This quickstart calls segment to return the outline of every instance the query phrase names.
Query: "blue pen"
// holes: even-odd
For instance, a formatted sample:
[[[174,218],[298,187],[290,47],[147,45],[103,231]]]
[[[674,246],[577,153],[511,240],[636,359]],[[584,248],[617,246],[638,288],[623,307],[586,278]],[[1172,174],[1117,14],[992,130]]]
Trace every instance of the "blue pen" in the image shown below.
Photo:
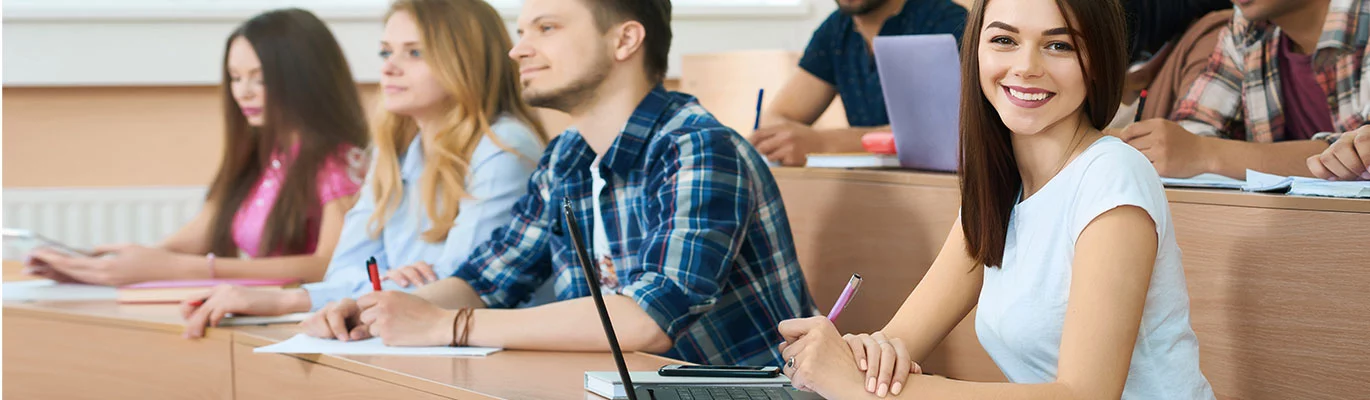
[[[759,130],[762,111],[762,107],[764,96],[764,88],[759,89],[757,102],[756,107],[756,114],[755,116],[753,132]],[[777,162],[767,159],[766,161],[769,166],[780,166]]]
[[[756,114],[754,122],[754,131],[759,129],[760,120],[762,111],[762,105],[764,97],[764,88],[759,90],[758,95],[756,106]]]

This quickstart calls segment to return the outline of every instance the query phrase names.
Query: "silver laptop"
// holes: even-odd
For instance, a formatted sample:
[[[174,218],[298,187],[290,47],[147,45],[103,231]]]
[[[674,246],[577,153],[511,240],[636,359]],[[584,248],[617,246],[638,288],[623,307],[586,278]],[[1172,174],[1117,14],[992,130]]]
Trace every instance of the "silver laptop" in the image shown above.
[[[959,146],[960,88],[961,79],[958,48],[954,36],[947,34],[934,35],[877,36],[873,43],[876,62],[901,168],[948,172],[957,172]]]
[[[796,390],[791,387],[767,387],[712,385],[665,385],[653,384],[633,385],[601,294],[597,269],[593,265],[582,235],[570,200],[566,200],[562,207],[563,218],[566,230],[571,238],[573,249],[584,273],[613,354],[628,400],[730,400],[734,399],[747,400],[763,399],[770,400],[799,400],[822,399],[815,394]]]

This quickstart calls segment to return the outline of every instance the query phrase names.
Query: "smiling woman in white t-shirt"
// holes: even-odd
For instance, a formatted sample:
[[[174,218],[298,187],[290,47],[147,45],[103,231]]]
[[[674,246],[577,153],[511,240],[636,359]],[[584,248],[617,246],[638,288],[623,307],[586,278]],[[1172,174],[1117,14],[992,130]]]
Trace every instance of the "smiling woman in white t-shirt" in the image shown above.
[[[1165,194],[1154,169],[1138,150],[1101,132],[1116,109],[1122,92],[1125,55],[1122,9],[1117,0],[1013,0],[979,0],[971,13],[963,45],[961,198],[962,214],[927,274],[881,333],[842,337],[824,317],[783,321],[785,371],[798,387],[812,389],[827,398],[906,396],[919,398],[1006,399],[1207,399],[1215,396],[1199,368],[1198,344],[1190,324],[1187,288]],[[980,341],[1011,383],[972,383],[916,374],[918,364],[977,304],[976,329]]]

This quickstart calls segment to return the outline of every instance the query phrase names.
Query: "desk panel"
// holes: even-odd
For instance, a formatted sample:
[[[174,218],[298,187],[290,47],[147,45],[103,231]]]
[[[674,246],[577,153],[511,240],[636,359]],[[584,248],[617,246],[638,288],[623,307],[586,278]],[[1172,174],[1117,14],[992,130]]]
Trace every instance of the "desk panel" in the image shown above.
[[[236,343],[234,347],[234,384],[237,400],[270,399],[282,399],[393,400],[436,400],[442,397],[360,374],[326,366],[291,356],[253,353],[254,346]]]
[[[1365,398],[1370,392],[1370,274],[1370,213],[1312,211],[1172,202],[1171,207],[1182,252],[1191,301],[1192,325],[1199,337],[1202,369],[1221,397],[1253,399]]]
[[[98,305],[88,302],[70,304],[80,312],[60,312],[61,304],[45,309],[37,306],[6,304],[4,308],[4,397],[19,399],[139,399],[158,398],[191,399],[233,399],[233,388],[231,372],[230,335],[222,331],[213,331],[203,340],[186,340],[181,337],[179,327],[146,320],[88,316],[82,313],[104,309],[111,315],[119,315],[114,304]],[[154,314],[156,310],[126,310],[125,315]],[[164,313],[170,310],[165,306],[136,306],[160,309]]]
[[[1370,200],[1339,199],[1244,193],[1236,191],[1169,189],[1167,193],[1184,262],[1191,300],[1192,323],[1200,342],[1202,367],[1220,398],[1257,399],[1317,398],[1359,398],[1370,392],[1370,261]],[[866,278],[865,286],[837,325],[845,332],[867,332],[881,329],[929,268],[955,219],[960,199],[955,175],[898,171],[829,170],[778,168],[773,170],[784,195],[801,263],[816,300],[824,311],[832,305],[850,273],[859,272]],[[973,314],[949,335],[924,365],[928,370],[959,379],[983,381],[1004,379],[974,337]]]

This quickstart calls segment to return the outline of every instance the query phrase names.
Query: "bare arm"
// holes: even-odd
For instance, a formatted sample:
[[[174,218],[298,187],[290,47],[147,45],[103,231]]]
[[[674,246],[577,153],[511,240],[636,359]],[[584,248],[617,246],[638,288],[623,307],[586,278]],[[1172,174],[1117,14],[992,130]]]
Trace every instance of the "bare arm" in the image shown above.
[[[924,277],[882,331],[888,337],[902,339],[907,346],[910,358],[916,362],[921,362],[968,313],[976,305],[983,280],[983,268],[968,254],[961,223],[959,219],[953,226],[938,256]]]
[[[1121,397],[1140,325],[1158,244],[1154,222],[1141,208],[1125,206],[1103,213],[1087,226],[1077,241],[1069,297],[1062,337],[1056,382],[1040,384],[976,383],[922,375],[910,376],[908,387],[900,395],[915,398],[1009,399],[1096,399]],[[855,397],[874,397],[858,387],[844,391]]]
[[[1227,140],[1210,137],[1201,137],[1201,142],[1206,149],[1205,154],[1210,154],[1208,171],[1238,179],[1245,179],[1247,169],[1285,176],[1300,176],[1309,177],[1313,176],[1307,164],[1308,158],[1321,153],[1329,147],[1327,142],[1316,140],[1301,140],[1276,143],[1257,143],[1233,140]]]
[[[1245,179],[1247,169],[1287,176],[1313,176],[1306,160],[1328,148],[1328,143],[1318,140],[1303,140],[1274,143],[1257,143],[1192,134],[1182,124],[1162,119],[1152,119],[1132,124],[1120,131],[1109,131],[1109,135],[1115,135],[1143,153],[1162,177],[1188,178],[1203,173],[1215,173],[1238,179]]]
[[[816,130],[811,126],[829,106],[837,94],[835,88],[826,82],[801,69],[785,86],[769,108],[763,114],[761,124],[762,128],[755,131],[749,138],[758,151],[770,160],[780,162],[787,166],[803,166],[809,153],[845,153],[864,152],[860,138],[867,133],[888,130],[890,126]]]
[[[442,308],[448,309],[469,308],[486,308],[487,306],[484,302],[475,292],[471,285],[462,279],[449,277],[415,290],[413,294]]]
[[[837,94],[836,90],[833,86],[803,69],[799,69],[797,73],[788,81],[762,115],[761,126],[766,127],[777,125],[787,122],[805,125],[812,125],[827,109],[833,101]]]
[[[252,259],[220,258],[215,260],[215,278],[298,278],[305,282],[313,282],[321,279],[337,244],[339,235],[342,229],[344,215],[356,200],[356,195],[338,198],[326,204],[323,211],[318,242],[314,253],[306,255],[267,257]],[[201,279],[208,278],[208,263],[202,253],[178,254],[170,271],[180,271],[167,279]]]
[[[471,319],[467,345],[527,350],[564,351],[605,351],[609,345],[592,298],[586,297],[523,309],[488,309],[466,281],[456,278],[448,278],[419,289],[414,294],[417,298],[408,305],[393,308],[392,316],[415,310],[431,309],[417,313],[428,317],[407,320],[416,325],[390,326],[395,334],[390,339],[402,343],[436,344],[450,342],[454,311],[438,311],[439,308],[451,309],[467,307],[476,309]],[[616,335],[623,350],[665,353],[674,343],[639,304],[630,298],[620,295],[604,295],[604,301],[615,326]],[[385,300],[372,301],[368,296],[359,301],[363,310]],[[378,297],[405,300],[403,294],[385,292]],[[528,329],[534,326],[550,326],[558,329]],[[421,339],[410,341],[417,332],[427,332],[417,334]]]
[[[172,235],[164,239],[158,247],[167,251],[180,254],[196,254],[203,255],[209,252],[211,248],[211,238],[210,231],[214,212],[217,208],[217,204],[211,201],[207,201],[193,219]]]
[[[560,351],[606,351],[609,347],[603,326],[592,298],[584,297],[578,299],[563,301],[526,309],[481,309],[475,311],[469,341],[471,345],[527,350]],[[623,351],[641,351],[653,353],[665,353],[674,343],[648,314],[633,299],[620,295],[606,295],[603,300],[614,324],[616,336]],[[558,329],[528,329],[532,326],[552,326]]]

